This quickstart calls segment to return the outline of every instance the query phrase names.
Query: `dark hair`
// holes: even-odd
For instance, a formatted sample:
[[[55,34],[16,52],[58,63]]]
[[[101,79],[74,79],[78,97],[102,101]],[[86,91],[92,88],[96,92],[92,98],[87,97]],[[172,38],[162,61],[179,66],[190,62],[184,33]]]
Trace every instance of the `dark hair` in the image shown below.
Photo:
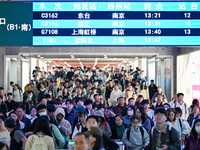
[[[72,99],[67,99],[65,103],[67,104],[68,101],[70,104],[74,104]]]
[[[80,97],[79,97],[75,99],[75,103],[77,104],[80,100],[84,102],[84,100]]]
[[[4,90],[4,88],[2,87],[0,87],[0,90]]]
[[[81,110],[83,111],[79,111],[79,117],[82,117],[82,115],[87,116],[87,111],[85,110]]]
[[[93,101],[90,99],[85,99],[84,106],[85,104],[85,106],[89,104],[93,104]]]
[[[177,108],[174,108],[176,112],[177,113],[175,114],[180,113],[182,117],[182,109],[179,107],[175,107]]]
[[[139,122],[140,120],[136,115],[132,117],[131,118],[131,123],[132,121],[137,119]]]
[[[120,117],[121,119],[122,120],[123,120],[123,116],[120,114],[116,114],[114,118],[115,119],[117,118],[115,117]]]
[[[82,133],[78,133],[74,136],[76,137],[77,136],[82,136],[82,134],[85,138],[85,140],[88,144],[89,142],[89,138],[88,134],[87,134],[83,132]]]
[[[198,99],[193,99],[191,107],[193,111],[194,106],[197,105],[199,106],[199,102]]]
[[[7,96],[10,95],[11,95],[13,94],[9,92],[8,94],[7,92]]]
[[[42,109],[46,109],[46,106],[43,104],[39,104],[37,107],[37,112]]]
[[[103,143],[103,139],[101,135],[93,134],[91,135],[96,138],[95,144],[94,145],[92,149],[93,150],[100,150],[102,147]]]
[[[98,124],[99,121],[98,120],[98,117],[93,115],[91,115],[87,117],[86,122],[91,118],[94,118]]]
[[[4,122],[5,122],[5,126],[9,128],[14,128],[16,125],[15,121],[12,117],[8,117]]]
[[[97,96],[99,96],[99,94],[95,94],[94,97],[95,98]]]
[[[174,108],[170,108],[166,111],[168,112],[167,121],[168,121],[172,122],[171,121],[169,118],[170,112],[173,112],[174,113],[174,117],[173,121],[177,120],[176,119],[176,112]]]
[[[159,107],[155,109],[154,114],[155,116],[157,113],[161,113],[164,114],[167,118],[167,112],[163,107]]]
[[[17,105],[14,110],[16,111],[17,109],[21,108],[22,110],[26,110],[25,109],[23,105]]]
[[[10,81],[10,84],[14,84],[14,82],[12,81]]]
[[[0,99],[4,100],[3,99],[3,96],[1,95],[0,94]]]
[[[49,136],[52,137],[52,133],[49,126],[49,120],[42,116],[40,116],[40,118],[39,116],[34,130],[33,133],[36,134],[39,132],[45,133],[44,134]]]
[[[178,92],[177,97],[181,96],[185,96],[184,95],[183,93],[179,93]]]
[[[15,114],[17,116],[16,112],[15,111],[11,111],[8,115],[8,117],[11,117],[11,114]],[[17,117],[16,124],[19,128],[20,126],[19,119]]]
[[[9,150],[9,148],[7,144],[3,142],[0,141],[0,150],[2,150],[5,146],[7,150]]]
[[[165,105],[169,106],[170,109],[171,107],[168,103],[164,103],[163,106],[164,108],[164,104]]]
[[[143,106],[141,106],[137,108],[137,110],[138,108],[141,114],[141,118],[142,124],[146,121],[147,117],[147,115]]]
[[[50,112],[55,112],[56,109],[54,105],[53,104],[49,104],[47,107],[47,111]]]
[[[195,121],[191,132],[192,132],[196,140],[197,138],[198,140],[198,134],[195,129],[195,127],[196,123],[200,122],[200,119],[196,119]]]
[[[143,87],[143,82],[145,82],[144,90],[145,89],[146,90],[147,89],[146,82],[147,81],[142,81],[141,85],[140,83],[140,88],[142,91]]]
[[[129,103],[131,100],[135,100],[133,98],[129,98],[128,101]]]

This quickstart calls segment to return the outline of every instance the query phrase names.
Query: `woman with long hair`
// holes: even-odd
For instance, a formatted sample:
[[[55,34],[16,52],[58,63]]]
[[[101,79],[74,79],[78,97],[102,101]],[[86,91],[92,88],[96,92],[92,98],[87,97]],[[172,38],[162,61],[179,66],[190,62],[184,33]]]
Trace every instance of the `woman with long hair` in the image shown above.
[[[140,126],[144,127],[148,134],[150,134],[151,128],[151,124],[150,120],[149,120],[144,108],[145,107],[140,106],[142,107],[138,107],[136,110],[136,116],[138,117],[140,122],[139,121],[140,125]]]
[[[141,93],[143,95],[144,99],[149,99],[149,89],[147,85],[146,86],[146,81],[142,81],[141,85],[140,86],[139,93]]]
[[[174,108],[170,108],[166,111],[168,111],[167,122],[165,122],[175,128],[178,132],[180,136],[179,135],[180,140],[185,140],[185,138],[184,138],[186,134],[186,129],[185,125],[181,120],[181,119],[176,118],[176,112]]]
[[[52,137],[52,133],[50,129],[49,121],[46,117],[42,116],[41,115],[38,119],[37,123],[34,130],[33,135],[31,135],[28,139],[26,143],[25,149],[27,150],[36,149],[38,150],[42,148],[43,147],[47,148],[48,150],[52,150],[56,149],[54,147],[54,142]],[[41,141],[42,139],[42,143]]]
[[[25,124],[19,120],[15,111],[13,111],[9,113],[8,116],[9,117],[13,118],[15,120],[16,124],[19,128],[23,130],[24,128],[25,130]]]
[[[120,139],[121,140],[123,136],[124,131],[126,130],[126,126],[123,122],[123,118],[121,114],[116,114],[115,119],[115,125],[111,128],[112,134],[111,139]]]
[[[96,127],[91,127],[89,131],[87,133],[89,136],[89,144],[88,144],[91,149],[92,150],[104,150],[103,145],[103,134],[100,128]]]

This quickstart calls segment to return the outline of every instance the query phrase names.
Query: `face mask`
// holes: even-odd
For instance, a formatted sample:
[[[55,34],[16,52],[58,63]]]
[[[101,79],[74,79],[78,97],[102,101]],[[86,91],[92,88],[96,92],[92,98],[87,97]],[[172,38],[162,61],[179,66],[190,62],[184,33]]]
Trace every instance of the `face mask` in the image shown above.
[[[166,110],[169,108],[164,108]]]
[[[39,116],[46,116],[47,115],[46,111],[44,112],[39,113]]]
[[[98,86],[98,83],[93,84],[96,86]]]
[[[32,96],[30,95],[28,95],[28,98],[32,98]]]
[[[132,116],[133,115],[133,111],[129,111],[127,112],[128,116]]]
[[[200,126],[195,126],[195,129],[197,133],[200,133]]]
[[[49,93],[50,97],[52,94],[53,93]]]

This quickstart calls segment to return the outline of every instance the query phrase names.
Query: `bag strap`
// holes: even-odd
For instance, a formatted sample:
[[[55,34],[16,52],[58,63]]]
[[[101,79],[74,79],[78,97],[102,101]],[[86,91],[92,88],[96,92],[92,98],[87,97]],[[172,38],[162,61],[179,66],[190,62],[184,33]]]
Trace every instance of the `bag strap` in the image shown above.
[[[127,129],[127,138],[129,142],[130,136],[130,130],[132,129],[128,128]]]
[[[142,134],[142,140],[144,136],[144,131],[142,127],[140,125],[139,129],[140,127],[141,136]]]
[[[179,122],[181,129],[182,132],[182,124],[180,119],[179,117]]]
[[[104,126],[106,132],[107,122],[108,121],[105,121]]]

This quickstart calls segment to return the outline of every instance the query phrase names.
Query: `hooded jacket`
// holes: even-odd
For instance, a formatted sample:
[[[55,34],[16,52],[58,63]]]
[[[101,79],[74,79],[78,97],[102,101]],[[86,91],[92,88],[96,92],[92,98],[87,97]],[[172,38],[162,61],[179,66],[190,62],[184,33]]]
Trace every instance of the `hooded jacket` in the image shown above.
[[[200,139],[196,139],[192,131],[191,131],[190,135],[187,139],[184,150],[199,150],[200,144]]]
[[[60,132],[65,135],[68,140],[69,140],[69,137],[72,132],[72,129],[70,123],[66,120],[64,119],[65,117],[65,113],[63,108],[57,108],[55,112],[55,118],[59,128]],[[62,114],[63,116],[64,117],[60,120],[62,121],[58,121],[57,119],[57,116],[58,114]]]
[[[103,119],[104,120],[100,123],[99,124],[99,128],[102,129],[103,132],[106,136],[111,137],[112,136],[112,132],[110,126],[105,120],[105,119],[104,115],[101,110],[99,110],[95,112],[94,115],[98,117]]]

